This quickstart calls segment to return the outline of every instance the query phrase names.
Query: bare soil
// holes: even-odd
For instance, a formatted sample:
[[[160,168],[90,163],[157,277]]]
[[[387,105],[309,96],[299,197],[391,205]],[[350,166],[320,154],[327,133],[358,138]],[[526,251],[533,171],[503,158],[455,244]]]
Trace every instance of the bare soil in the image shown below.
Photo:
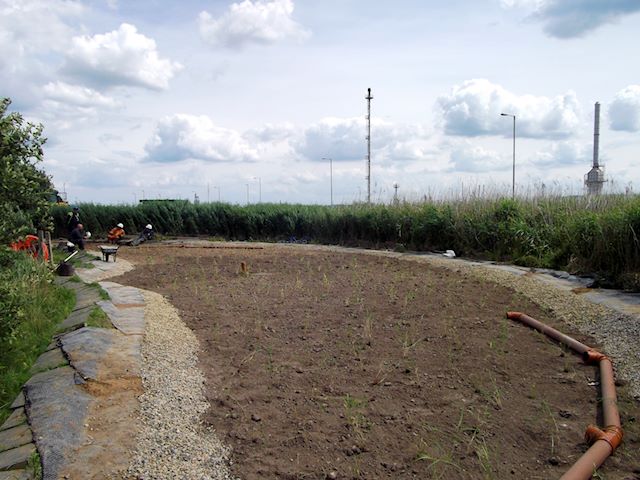
[[[558,478],[588,447],[582,440],[586,425],[599,420],[597,370],[543,336],[504,318],[507,310],[523,311],[597,348],[593,340],[566,327],[519,294],[490,282],[478,283],[465,274],[402,259],[275,246],[263,249],[175,248],[149,245],[135,249],[121,249],[120,256],[136,263],[136,269],[112,281],[159,292],[168,298],[201,342],[200,366],[206,375],[206,394],[211,407],[204,420],[214,427],[221,439],[233,448],[233,472],[243,479],[282,478],[354,478],[539,479]],[[608,479],[638,479],[637,433],[599,470]],[[637,426],[638,404],[626,402],[622,420]]]

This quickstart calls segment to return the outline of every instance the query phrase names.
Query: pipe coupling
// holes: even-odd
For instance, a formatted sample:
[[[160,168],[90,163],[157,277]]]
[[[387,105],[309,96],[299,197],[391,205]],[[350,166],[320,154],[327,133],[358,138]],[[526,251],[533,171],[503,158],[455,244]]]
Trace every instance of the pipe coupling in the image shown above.
[[[622,441],[623,437],[623,431],[620,426],[612,425],[606,427],[602,430],[594,425],[589,425],[586,430],[585,435],[585,441],[590,445],[599,440],[604,440],[609,444],[612,450],[610,454],[613,454]]]
[[[583,353],[583,361],[587,364],[591,364],[598,363],[603,360],[610,360],[606,355],[594,349],[590,349]]]

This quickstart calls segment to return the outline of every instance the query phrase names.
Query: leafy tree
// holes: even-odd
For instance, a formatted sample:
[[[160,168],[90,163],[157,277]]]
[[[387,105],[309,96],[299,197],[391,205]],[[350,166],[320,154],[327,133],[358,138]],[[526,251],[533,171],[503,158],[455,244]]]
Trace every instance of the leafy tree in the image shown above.
[[[0,104],[0,244],[6,244],[28,233],[33,233],[37,229],[45,229],[51,226],[51,218],[49,212],[49,197],[53,188],[50,178],[36,166],[43,160],[43,146],[47,139],[42,136],[43,127],[41,124],[25,123],[21,114],[14,112],[8,113],[8,108],[11,103],[10,99],[2,98]]]

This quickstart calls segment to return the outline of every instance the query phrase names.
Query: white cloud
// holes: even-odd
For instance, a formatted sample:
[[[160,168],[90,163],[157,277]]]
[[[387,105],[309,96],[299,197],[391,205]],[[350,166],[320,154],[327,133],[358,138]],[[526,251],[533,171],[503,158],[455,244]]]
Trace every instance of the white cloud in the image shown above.
[[[123,23],[118,29],[104,34],[97,34],[93,36],[77,36],[72,39],[72,44],[66,56],[65,71],[83,78],[92,83],[99,85],[130,85],[159,90],[167,89],[170,79],[183,67],[178,63],[160,57],[154,40],[139,33],[134,25]]]
[[[292,19],[294,5],[292,0],[276,0],[270,1],[258,0],[254,1],[245,0],[240,3],[233,3],[225,13],[219,18],[214,18],[206,11],[202,11],[197,19],[202,38],[210,44],[236,48],[249,44],[272,44],[287,38],[302,39],[306,38],[309,34],[303,27]]]
[[[66,50],[74,31],[70,25],[82,15],[84,8],[79,2],[60,0],[0,0],[0,84],[4,95],[10,96],[13,101],[13,108],[23,111],[28,110],[41,102],[40,85],[52,77],[52,67],[47,61],[51,54]]]
[[[451,164],[449,170],[459,172],[467,172],[482,173],[493,172],[507,169],[512,167],[512,160],[506,158],[491,150],[488,150],[480,146],[471,145],[469,142],[465,142],[461,145],[457,145],[451,152],[450,157]]]
[[[609,107],[608,111],[611,129],[614,130],[634,132],[640,131],[640,85],[630,85],[617,93],[613,101]]]
[[[292,137],[295,133],[295,128],[293,124],[289,123],[276,124],[266,123],[264,126],[252,129],[246,132],[245,136],[259,142],[273,142],[282,141]]]
[[[48,99],[80,107],[85,107],[114,108],[119,106],[118,102],[113,98],[106,96],[95,90],[79,85],[74,85],[59,81],[47,83],[43,88],[43,92]]]
[[[640,11],[640,2],[636,0],[501,0],[502,5],[507,8],[520,7],[530,11],[529,19],[543,23],[543,29],[547,35],[558,38],[570,38],[581,37],[606,24],[613,23],[623,16]]]
[[[146,153],[146,160],[158,162],[176,162],[187,159],[195,159],[212,162],[237,162],[256,161],[258,157],[258,150],[249,144],[241,134],[236,131],[214,125],[210,118],[206,116],[196,116],[184,114],[177,114],[165,117],[159,121],[154,134],[145,147]]]
[[[72,34],[72,30],[65,21],[80,16],[84,8],[79,2],[64,0],[0,0],[0,70],[7,69],[14,72],[20,68],[25,58],[34,53],[43,53],[62,50],[66,47]]]
[[[327,117],[306,128],[299,139],[294,142],[294,147],[299,154],[310,160],[318,161],[325,157],[331,158],[336,161],[359,160],[366,158],[367,149],[366,142],[367,129],[364,117],[343,118]],[[421,158],[424,148],[422,144],[426,135],[423,129],[418,125],[399,125],[386,122],[380,119],[372,118],[371,133],[371,146],[377,158],[403,160]]]
[[[580,124],[581,110],[575,93],[571,91],[553,98],[530,95],[517,95],[485,79],[473,79],[453,87],[450,94],[439,96],[437,103],[441,110],[445,133],[463,136],[499,135],[512,136],[509,122],[512,119],[499,115],[503,113],[515,114],[517,118],[516,123],[517,135],[534,138],[565,138],[571,136]]]
[[[535,166],[546,169],[549,167],[562,167],[583,164],[586,170],[590,164],[592,157],[592,145],[569,141],[564,142],[552,142],[550,149],[536,152],[530,162]]]
[[[308,159],[317,161],[324,157],[331,157],[334,161],[347,160],[359,160],[364,158],[366,154],[365,137],[366,133],[364,120],[358,117],[354,118],[342,118],[328,117],[306,128],[301,139],[296,144],[296,150]]]

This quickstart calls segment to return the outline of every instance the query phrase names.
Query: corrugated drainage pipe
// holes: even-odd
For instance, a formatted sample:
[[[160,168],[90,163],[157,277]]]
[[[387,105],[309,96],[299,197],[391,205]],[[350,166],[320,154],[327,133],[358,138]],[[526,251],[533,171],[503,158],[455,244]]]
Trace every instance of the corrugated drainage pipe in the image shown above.
[[[585,433],[585,440],[592,445],[575,464],[562,476],[560,480],[586,480],[591,479],[594,472],[616,449],[622,441],[623,433],[620,422],[614,379],[613,367],[610,359],[603,354],[580,342],[539,321],[520,312],[507,312],[507,318],[521,322],[566,345],[582,356],[584,362],[590,364],[599,363],[604,429],[589,424]]]

